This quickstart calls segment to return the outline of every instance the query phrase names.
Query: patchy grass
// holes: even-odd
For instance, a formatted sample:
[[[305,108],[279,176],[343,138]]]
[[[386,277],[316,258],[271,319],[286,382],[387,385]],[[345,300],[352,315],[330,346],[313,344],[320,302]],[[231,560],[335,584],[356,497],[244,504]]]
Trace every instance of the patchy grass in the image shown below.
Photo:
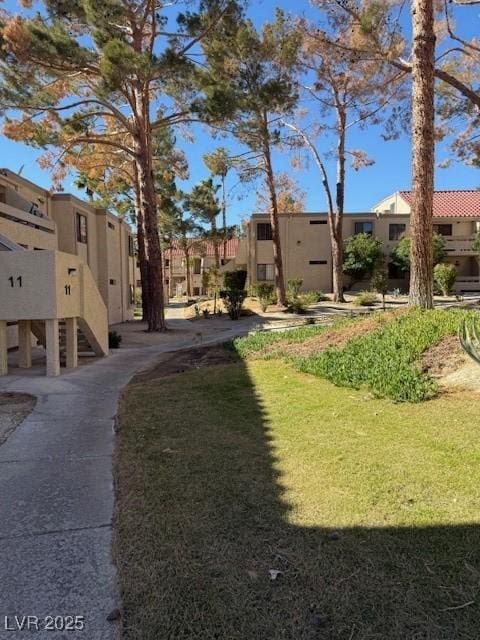
[[[431,358],[441,351],[441,347],[435,350],[435,346],[456,335],[460,323],[465,316],[479,312],[455,309],[426,311],[405,309],[397,311],[339,320],[331,327],[308,327],[272,334],[258,333],[234,340],[232,345],[242,358],[263,357],[289,358],[300,371],[322,377],[340,386],[370,389],[377,397],[388,397],[397,401],[419,402],[434,397],[439,389],[434,377],[436,370]]]
[[[478,636],[480,568],[478,400],[466,394],[445,394],[427,403],[398,405],[300,373],[279,360],[256,360],[222,365],[131,385],[124,394],[119,417],[116,459],[118,498],[115,525],[115,551],[123,602],[123,640],[280,640],[476,640]],[[273,581],[270,570],[281,571]]]
[[[314,354],[297,361],[298,368],[302,371],[326,378],[338,385],[359,388],[366,386],[378,397],[388,397],[398,401],[418,402],[434,397],[439,389],[432,377],[420,369],[417,363],[420,356],[431,347],[446,337],[456,333],[460,323],[465,316],[476,312],[468,312],[460,310],[435,310],[429,311],[413,310],[385,323],[375,331],[349,341],[342,349],[328,349],[319,355]]]

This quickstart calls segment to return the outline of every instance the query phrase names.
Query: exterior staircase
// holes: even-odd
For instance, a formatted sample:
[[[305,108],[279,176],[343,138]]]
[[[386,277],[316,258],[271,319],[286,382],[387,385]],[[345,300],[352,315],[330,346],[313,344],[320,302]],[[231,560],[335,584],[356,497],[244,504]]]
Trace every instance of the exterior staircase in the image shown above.
[[[26,368],[31,367],[31,333],[45,346],[47,358],[47,375],[59,375],[61,361],[68,362],[70,367],[78,366],[78,356],[89,357],[93,355],[100,357],[108,355],[108,321],[107,310],[89,267],[77,256],[56,251],[30,251],[9,249],[0,251],[0,273],[6,277],[0,278],[0,375],[6,375],[8,367],[7,360],[7,323],[17,323],[19,328],[19,356],[20,366]]]

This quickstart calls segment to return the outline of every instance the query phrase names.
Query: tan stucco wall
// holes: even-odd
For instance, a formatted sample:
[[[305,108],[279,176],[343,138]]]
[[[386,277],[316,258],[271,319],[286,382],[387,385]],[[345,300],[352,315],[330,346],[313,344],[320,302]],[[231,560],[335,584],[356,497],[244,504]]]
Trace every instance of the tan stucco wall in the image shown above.
[[[133,306],[130,302],[130,285],[135,285],[135,257],[129,256],[129,238],[132,234],[129,225],[103,210],[96,209],[72,195],[62,193],[54,195],[7,170],[0,170],[0,234],[30,250],[35,249],[53,250],[58,249],[66,254],[79,257],[87,265],[109,311],[109,324],[133,319]],[[85,216],[87,220],[87,243],[77,242],[76,216],[77,212]],[[43,212],[43,217],[32,215],[29,211],[34,201]],[[13,334],[16,330],[12,328],[8,333]],[[108,222],[115,228],[110,229]],[[112,279],[116,284],[110,285]]]

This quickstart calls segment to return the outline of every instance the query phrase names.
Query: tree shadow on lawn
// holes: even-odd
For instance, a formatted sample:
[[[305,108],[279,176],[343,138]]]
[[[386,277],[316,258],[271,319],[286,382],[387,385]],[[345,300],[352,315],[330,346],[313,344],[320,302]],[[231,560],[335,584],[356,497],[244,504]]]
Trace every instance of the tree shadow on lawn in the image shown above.
[[[475,525],[416,528],[353,528],[303,527],[288,522],[293,508],[287,503],[272,444],[267,418],[244,363],[209,368],[203,376],[194,372],[133,384],[124,394],[120,416],[116,463],[118,494],[115,541],[115,553],[122,591],[124,639],[154,640],[213,639],[223,640],[312,639],[445,640],[480,638],[478,595],[480,571],[480,528]],[[274,581],[270,570],[280,571]]]

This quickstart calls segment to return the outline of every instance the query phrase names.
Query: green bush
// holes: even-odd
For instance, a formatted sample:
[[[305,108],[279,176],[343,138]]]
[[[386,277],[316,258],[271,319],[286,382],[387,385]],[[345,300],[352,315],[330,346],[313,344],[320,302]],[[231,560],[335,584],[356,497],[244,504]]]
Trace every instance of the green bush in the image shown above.
[[[229,316],[232,320],[236,320],[240,318],[242,310],[242,306],[244,301],[246,297],[246,291],[242,290],[234,289],[228,289],[220,291],[220,296],[223,300]]]
[[[263,283],[257,283],[254,288],[255,296],[258,297],[262,311],[265,312],[268,306],[276,303],[275,289],[273,284]]]
[[[111,330],[108,334],[109,344],[109,348],[111,349],[115,349],[119,348],[122,341],[122,336],[115,330]]]
[[[224,280],[225,290],[235,290],[244,291],[247,277],[247,270],[236,270],[229,272],[225,272],[224,276]]]
[[[303,280],[299,278],[295,278],[287,280],[287,285],[286,292],[287,298],[294,298],[298,296],[301,287],[303,283]]]
[[[441,291],[444,296],[448,296],[455,283],[457,274],[454,264],[440,263],[435,266],[434,271],[434,277],[435,283]]]
[[[357,306],[371,306],[377,301],[377,297],[375,293],[367,291],[361,291],[355,298],[352,303]]]
[[[437,384],[431,377],[420,370],[416,363],[421,354],[447,336],[454,335],[465,318],[472,317],[479,313],[457,310],[411,311],[385,323],[373,332],[352,340],[343,348],[331,348],[317,355],[312,355],[295,361],[296,366],[302,371],[325,378],[339,386],[358,388],[369,387],[376,396],[390,398],[396,401],[418,402],[433,397],[437,391]]]
[[[288,313],[292,313],[302,315],[306,313],[306,306],[304,302],[300,296],[296,297],[287,299],[287,306],[285,310]]]
[[[328,299],[328,297],[320,291],[307,291],[299,294],[298,298],[302,301],[305,306],[308,306]]]

